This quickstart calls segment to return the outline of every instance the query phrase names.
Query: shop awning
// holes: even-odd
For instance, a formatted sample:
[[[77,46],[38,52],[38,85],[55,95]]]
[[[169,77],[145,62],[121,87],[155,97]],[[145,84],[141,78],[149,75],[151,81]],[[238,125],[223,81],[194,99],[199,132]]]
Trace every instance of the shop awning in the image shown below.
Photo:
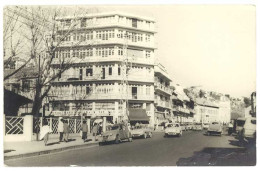
[[[146,111],[145,109],[129,109],[129,120],[132,121],[149,121],[149,117],[147,116]]]

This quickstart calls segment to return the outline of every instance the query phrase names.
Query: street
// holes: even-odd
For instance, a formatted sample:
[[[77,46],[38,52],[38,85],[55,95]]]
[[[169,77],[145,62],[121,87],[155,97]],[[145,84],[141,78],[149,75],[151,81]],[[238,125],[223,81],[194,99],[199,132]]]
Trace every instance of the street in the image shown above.
[[[108,144],[106,145],[67,151],[34,157],[24,158],[4,161],[7,166],[174,166],[178,165],[182,166],[189,165],[255,165],[255,154],[251,154],[249,155],[245,149],[237,146],[236,141],[234,137],[225,135],[219,136],[208,136],[204,135],[204,131],[188,131],[183,133],[182,137],[176,137],[164,138],[162,132],[154,134],[152,138],[144,139],[134,139],[133,142],[124,142],[120,144]]]

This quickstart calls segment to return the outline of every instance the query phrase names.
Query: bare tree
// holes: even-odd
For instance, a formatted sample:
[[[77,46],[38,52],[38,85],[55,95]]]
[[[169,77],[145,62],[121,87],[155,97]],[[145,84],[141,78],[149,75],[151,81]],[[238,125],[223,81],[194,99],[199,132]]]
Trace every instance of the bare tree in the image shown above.
[[[60,55],[59,51],[66,46],[67,51],[77,46],[83,41],[85,41],[84,37],[72,42],[67,40],[71,37],[72,33],[76,31],[80,24],[82,24],[81,20],[84,20],[79,16],[81,16],[87,13],[84,9],[74,9],[74,10],[62,7],[46,7],[48,6],[40,7],[36,7],[32,6],[28,7],[21,6],[17,6],[13,13],[21,17],[22,17],[22,24],[26,27],[26,31],[22,34],[26,42],[29,56],[38,70],[38,76],[34,90],[34,97],[33,101],[32,114],[37,115],[39,114],[39,110],[41,109],[43,100],[48,94],[51,88],[51,82],[60,77],[60,75],[71,67],[72,67],[76,60],[79,62],[77,58],[69,56]],[[62,19],[69,14],[68,13],[72,14],[71,18],[67,19]],[[59,23],[67,24],[65,26]]]

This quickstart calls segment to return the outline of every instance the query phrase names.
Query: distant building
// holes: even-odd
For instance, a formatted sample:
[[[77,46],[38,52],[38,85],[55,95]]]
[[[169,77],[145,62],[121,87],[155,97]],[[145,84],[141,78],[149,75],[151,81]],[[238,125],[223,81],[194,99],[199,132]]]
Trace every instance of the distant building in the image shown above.
[[[155,114],[155,121],[157,125],[162,123],[163,122],[169,122],[169,120],[172,120],[171,103],[171,96],[172,92],[170,88],[171,79],[170,78],[165,68],[161,64],[157,64],[156,66],[155,64],[154,75],[154,90],[155,88],[154,94]]]
[[[172,85],[173,92],[171,97],[172,105],[172,109],[174,121],[180,122],[182,123],[193,122],[194,120],[194,104],[192,100],[184,93],[183,89],[180,85],[176,84],[173,87]]]
[[[195,110],[194,121],[196,122],[209,123],[215,121],[220,121],[219,110],[219,106],[213,102],[211,102],[203,98],[199,98],[195,100]]]
[[[38,72],[35,67],[25,67],[8,79],[4,81],[4,87],[5,89],[15,93],[19,96],[19,95],[30,100],[33,100],[35,93],[35,89],[36,83],[38,76]],[[31,113],[32,105],[32,103],[26,103],[20,107],[18,111],[18,115],[24,114],[27,113]],[[8,75],[16,70],[14,69],[5,69],[4,71],[4,75]]]

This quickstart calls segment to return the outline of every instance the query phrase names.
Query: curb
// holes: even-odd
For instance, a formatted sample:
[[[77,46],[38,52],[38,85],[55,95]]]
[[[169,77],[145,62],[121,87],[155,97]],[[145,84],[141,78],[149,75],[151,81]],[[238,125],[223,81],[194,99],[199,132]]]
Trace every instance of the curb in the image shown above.
[[[99,144],[99,142],[91,142],[93,143],[78,145],[65,147],[51,150],[47,150],[43,151],[35,152],[23,154],[21,154],[10,156],[4,156],[4,160],[7,160],[16,159],[28,157],[39,156],[41,155],[54,153],[63,151],[73,149],[78,149],[89,146],[94,146]]]

